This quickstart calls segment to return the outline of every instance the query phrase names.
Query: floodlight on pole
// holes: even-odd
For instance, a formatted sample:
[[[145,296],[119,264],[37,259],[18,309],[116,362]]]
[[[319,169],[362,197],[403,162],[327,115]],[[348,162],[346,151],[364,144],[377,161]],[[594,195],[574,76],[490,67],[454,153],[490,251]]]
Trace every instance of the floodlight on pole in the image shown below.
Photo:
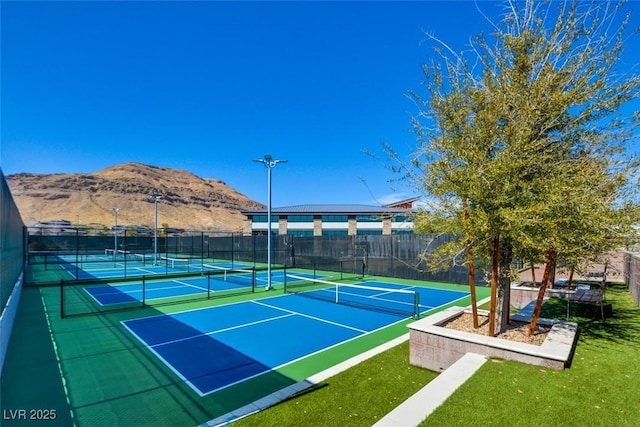
[[[114,228],[114,258],[118,257],[117,256],[118,248],[118,241],[117,237],[118,229],[118,213],[121,208],[116,208],[114,207],[110,209],[114,212],[114,223],[115,221]]]
[[[154,202],[155,209],[154,230],[154,265],[157,265],[158,257],[157,241],[158,235],[158,203],[164,196],[157,194],[153,194],[149,196]]]
[[[252,161],[264,164],[268,171],[267,178],[267,186],[268,190],[267,207],[268,216],[267,221],[268,224],[267,229],[267,267],[268,271],[267,284],[265,288],[267,291],[272,289],[271,261],[272,249],[271,237],[272,232],[271,228],[272,224],[271,200],[271,171],[278,163],[286,163],[288,160],[274,160],[271,155],[266,154],[263,159],[255,159]]]

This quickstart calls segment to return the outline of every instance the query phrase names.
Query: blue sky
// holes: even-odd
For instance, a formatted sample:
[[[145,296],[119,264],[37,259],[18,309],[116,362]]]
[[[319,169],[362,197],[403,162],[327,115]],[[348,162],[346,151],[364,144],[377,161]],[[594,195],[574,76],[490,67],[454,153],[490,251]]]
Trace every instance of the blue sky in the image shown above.
[[[383,140],[405,157],[415,145],[415,136],[410,130],[410,116],[418,111],[406,95],[408,90],[420,90],[421,66],[433,52],[423,41],[427,30],[459,49],[484,27],[477,8],[493,16],[501,9],[494,2],[446,1],[397,2],[1,2],[1,164],[5,175],[21,172],[44,173],[94,172],[115,164],[131,161],[187,170],[201,177],[220,179],[252,199],[266,203],[266,168],[251,160],[270,153],[274,158],[289,160],[273,169],[273,206],[315,203],[351,203],[382,204],[416,195],[411,189],[387,182],[395,176],[384,167],[384,162],[365,155],[364,150],[378,152]],[[625,52],[636,66],[640,55],[640,43],[634,39]],[[640,26],[640,1],[625,6],[633,12],[633,26]]]

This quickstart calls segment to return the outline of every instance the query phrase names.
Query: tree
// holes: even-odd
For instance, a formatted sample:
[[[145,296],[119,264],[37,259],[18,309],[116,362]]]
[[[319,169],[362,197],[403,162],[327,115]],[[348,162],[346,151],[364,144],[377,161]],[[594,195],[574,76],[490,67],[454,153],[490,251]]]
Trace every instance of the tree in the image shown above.
[[[434,36],[428,36],[437,46],[432,62],[424,66],[426,96],[410,92],[420,110],[412,122],[418,138],[418,150],[412,163],[413,169],[401,168],[432,201],[427,218],[449,218],[444,229],[466,236],[462,243],[491,258],[491,289],[490,334],[503,327],[508,318],[509,265],[513,256],[546,261],[541,296],[549,283],[551,267],[559,257],[574,259],[591,256],[616,247],[637,217],[637,198],[633,195],[638,164],[625,151],[640,118],[637,113],[623,118],[619,108],[626,102],[638,97],[640,81],[637,75],[624,76],[616,67],[621,57],[628,20],[619,16],[620,4],[605,2],[507,2],[504,20],[493,25],[494,35],[488,39],[481,34],[472,41],[470,50],[459,54]]]
[[[137,236],[138,234],[138,228],[134,225],[127,225],[125,229],[125,236],[129,237],[132,236]]]

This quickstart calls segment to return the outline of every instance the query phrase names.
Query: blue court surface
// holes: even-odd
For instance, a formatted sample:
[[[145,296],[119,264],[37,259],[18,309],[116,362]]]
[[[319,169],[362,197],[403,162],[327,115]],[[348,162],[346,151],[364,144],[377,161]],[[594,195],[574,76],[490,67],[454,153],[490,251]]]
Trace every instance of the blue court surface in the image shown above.
[[[184,259],[179,259],[159,260],[155,266],[153,260],[139,261],[126,261],[121,260],[111,261],[107,259],[93,262],[87,261],[76,263],[61,263],[60,266],[73,280],[105,279],[123,277],[163,275],[169,273],[218,271],[222,269],[250,269],[253,265],[238,263],[214,263],[200,262]]]
[[[405,316],[332,303],[295,294],[278,296],[226,305],[123,321],[123,325],[196,392],[202,396],[212,393],[348,341],[407,319]],[[415,287],[423,301],[429,303],[420,307],[423,311],[467,297],[469,293],[429,288]],[[406,285],[388,283],[370,282],[376,286],[393,286],[397,288],[407,289]]]
[[[146,282],[143,287],[142,282],[126,283],[110,285],[87,286],[83,289],[93,298],[98,305],[105,306],[141,301],[151,301],[165,298],[180,297],[234,290],[251,289],[252,285],[252,271],[243,272],[235,270],[224,274],[215,274],[209,278],[205,276],[189,277],[176,279],[156,280]],[[256,286],[264,286],[267,282],[268,272],[260,272],[256,274]],[[272,284],[276,285],[284,282],[284,272],[272,272]],[[311,278],[314,276],[299,273],[300,277]]]

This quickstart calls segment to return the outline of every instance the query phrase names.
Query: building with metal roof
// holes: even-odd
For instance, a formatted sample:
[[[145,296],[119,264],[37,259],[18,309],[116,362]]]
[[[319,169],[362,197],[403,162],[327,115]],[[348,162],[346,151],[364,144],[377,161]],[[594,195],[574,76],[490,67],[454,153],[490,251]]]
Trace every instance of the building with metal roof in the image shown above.
[[[413,204],[418,197],[386,205],[380,206],[374,206],[359,204],[308,204],[283,207],[275,207],[271,209],[272,219],[271,231],[275,234],[283,235],[306,236],[357,235],[381,235],[413,233]],[[266,234],[268,229],[268,213],[267,209],[241,211],[247,217],[243,224],[243,234],[247,235]]]

